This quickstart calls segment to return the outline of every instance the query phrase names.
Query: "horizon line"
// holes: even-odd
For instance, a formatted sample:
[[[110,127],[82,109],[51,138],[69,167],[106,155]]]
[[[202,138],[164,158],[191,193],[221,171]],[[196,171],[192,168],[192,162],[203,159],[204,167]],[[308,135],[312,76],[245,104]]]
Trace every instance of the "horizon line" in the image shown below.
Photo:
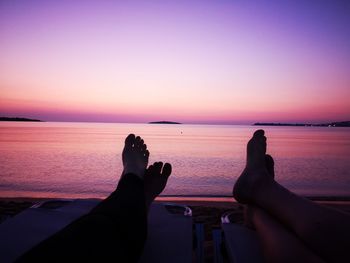
[[[253,126],[256,124],[276,124],[307,125],[317,125],[333,123],[344,122],[350,122],[350,121],[334,121],[314,122],[289,122],[287,121],[283,122],[279,121],[270,121],[262,122],[258,121],[251,123],[226,123],[218,122],[220,123],[206,122],[196,122],[198,123],[190,122],[180,122],[176,121],[179,123],[172,125],[183,125],[181,124],[188,125],[244,125]],[[50,122],[83,123],[99,123],[132,124],[150,124],[150,122],[163,122],[168,120],[154,121],[142,122],[114,121],[82,121],[76,120],[72,121],[68,120],[41,120],[40,118],[36,120],[38,120],[41,122]],[[7,117],[8,118],[22,118],[33,119],[31,118],[23,117],[19,117],[15,116],[17,117]],[[1,119],[6,116],[0,116]],[[170,121],[168,122],[172,122],[174,121]],[[171,124],[167,124],[165,125],[169,125]],[[255,125],[258,126],[260,125]]]

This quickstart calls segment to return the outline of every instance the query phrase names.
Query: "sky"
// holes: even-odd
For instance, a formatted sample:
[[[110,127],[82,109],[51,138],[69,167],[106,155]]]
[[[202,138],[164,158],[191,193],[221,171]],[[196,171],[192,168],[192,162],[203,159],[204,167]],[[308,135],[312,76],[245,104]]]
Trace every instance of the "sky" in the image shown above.
[[[189,0],[127,1],[70,1],[0,0],[0,116],[37,118],[49,121],[145,122],[163,120],[177,121],[186,123],[233,124],[248,124],[256,122],[304,122],[313,123],[350,120],[350,2],[333,0],[247,1],[240,0],[194,1]]]

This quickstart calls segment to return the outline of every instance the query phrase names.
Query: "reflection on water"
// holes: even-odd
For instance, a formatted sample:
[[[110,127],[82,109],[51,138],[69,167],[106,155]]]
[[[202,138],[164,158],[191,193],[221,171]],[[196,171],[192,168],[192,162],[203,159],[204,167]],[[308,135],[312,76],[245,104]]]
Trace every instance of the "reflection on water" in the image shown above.
[[[113,190],[122,171],[121,154],[124,139],[128,133],[136,133],[144,138],[151,153],[150,161],[165,161],[173,164],[173,174],[169,180],[165,195],[230,195],[232,187],[244,166],[246,142],[257,127],[251,126],[185,125],[129,124],[73,123],[27,123],[1,122],[0,127],[0,196],[61,197],[104,197]],[[350,195],[350,128],[304,127],[264,127],[268,138],[268,151],[276,160],[276,179],[288,188],[304,195],[330,195],[335,196]]]

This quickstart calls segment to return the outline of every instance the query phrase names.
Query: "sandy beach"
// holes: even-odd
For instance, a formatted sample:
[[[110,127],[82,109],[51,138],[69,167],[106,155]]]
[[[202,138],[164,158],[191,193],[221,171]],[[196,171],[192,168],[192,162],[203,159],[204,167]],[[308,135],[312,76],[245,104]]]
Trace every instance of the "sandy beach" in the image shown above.
[[[230,211],[235,222],[240,224],[244,223],[243,213],[243,208],[239,203],[229,200],[229,198],[184,198],[186,197],[177,198],[163,197],[156,201],[159,202],[168,202],[181,204],[189,206],[192,210],[193,214],[193,223],[203,223],[205,231],[205,241],[204,245],[205,257],[205,262],[212,262],[213,253],[212,238],[212,230],[215,228],[219,228],[221,223],[220,219],[222,214]],[[12,217],[36,203],[51,199],[45,198],[0,198],[0,223]],[[350,202],[346,197],[345,200],[328,200],[325,198],[319,198],[316,202],[322,205],[341,210],[350,213]]]

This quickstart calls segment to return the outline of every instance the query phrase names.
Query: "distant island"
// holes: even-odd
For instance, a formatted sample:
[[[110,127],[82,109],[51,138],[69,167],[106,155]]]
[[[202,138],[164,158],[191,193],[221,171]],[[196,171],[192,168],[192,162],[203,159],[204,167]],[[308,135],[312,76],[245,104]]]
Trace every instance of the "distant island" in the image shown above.
[[[149,124],[181,124],[183,123],[168,121],[156,121],[152,122],[147,123]]]
[[[25,122],[42,122],[41,120],[33,119],[26,118],[16,117],[0,117],[0,121],[10,121]]]
[[[319,127],[350,127],[350,121],[343,121],[341,122],[335,122],[318,124],[314,124],[298,123],[258,123],[260,122],[252,124],[255,126],[300,126]]]

